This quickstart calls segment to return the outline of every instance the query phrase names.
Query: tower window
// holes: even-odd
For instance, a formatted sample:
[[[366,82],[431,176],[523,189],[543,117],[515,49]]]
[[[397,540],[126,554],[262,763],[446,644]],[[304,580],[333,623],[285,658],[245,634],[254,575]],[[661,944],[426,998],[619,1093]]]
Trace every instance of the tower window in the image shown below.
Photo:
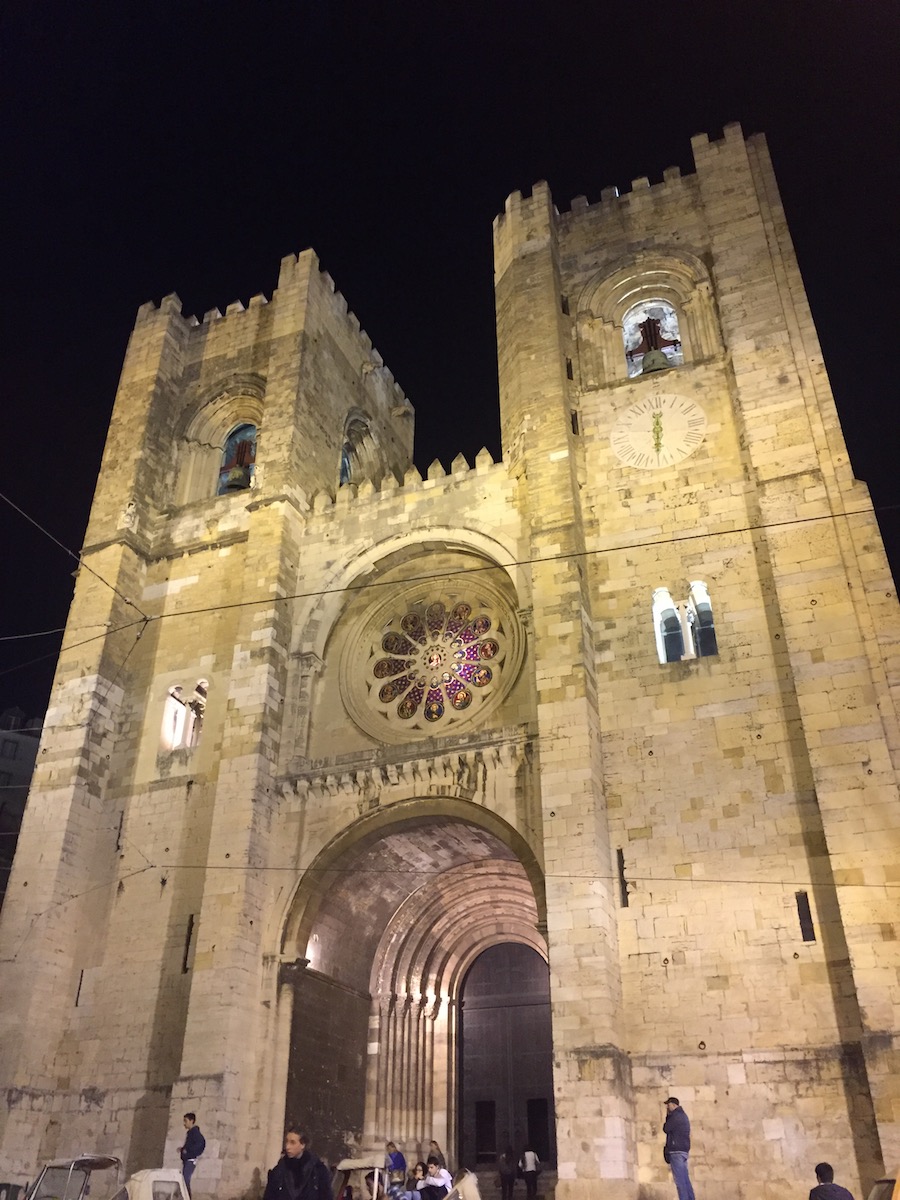
[[[718,649],[711,602],[706,584],[702,581],[691,581],[689,595],[684,601],[676,602],[667,588],[657,588],[653,594],[652,610],[658,657],[661,664],[718,655]]]
[[[227,438],[224,446],[218,480],[217,496],[247,489],[253,486],[257,440],[257,427],[249,423],[244,423],[234,428]]]
[[[623,338],[629,378],[635,376],[682,365],[684,360],[678,317],[672,305],[660,300],[647,300],[633,306],[623,316]]]
[[[807,891],[799,891],[795,893],[798,916],[802,939],[806,942],[816,942],[816,935]]]
[[[339,485],[357,481],[371,471],[375,463],[375,442],[367,422],[359,417],[352,417],[347,423],[341,450],[339,472]]]
[[[164,750],[188,749],[194,747],[199,743],[205,712],[208,690],[208,681],[202,678],[196,684],[192,694],[187,695],[181,685],[175,685],[169,688],[164,706],[161,734],[161,743]]]

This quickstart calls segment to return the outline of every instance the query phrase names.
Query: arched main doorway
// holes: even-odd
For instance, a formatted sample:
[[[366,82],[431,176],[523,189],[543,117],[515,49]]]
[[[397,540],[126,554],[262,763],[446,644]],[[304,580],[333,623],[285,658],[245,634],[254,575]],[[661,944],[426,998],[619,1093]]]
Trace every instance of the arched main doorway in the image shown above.
[[[504,942],[482,952],[468,971],[462,988],[459,1043],[460,1061],[460,1099],[459,1103],[460,1159],[466,1164],[491,1163],[510,1145],[518,1156],[527,1144],[534,1149],[543,1163],[555,1166],[556,1157],[552,1067],[549,968],[544,958],[529,946]]]
[[[459,998],[468,970],[485,950],[513,941],[541,958],[546,952],[540,924],[541,877],[527,843],[493,812],[467,802],[443,798],[402,802],[351,827],[312,866],[301,885],[286,932],[285,957],[297,950],[296,965],[282,973],[282,1001],[286,989],[292,1004],[285,1119],[310,1129],[319,1155],[334,1160],[357,1151],[381,1148],[389,1137],[415,1160],[435,1137],[454,1157],[459,1141]]]

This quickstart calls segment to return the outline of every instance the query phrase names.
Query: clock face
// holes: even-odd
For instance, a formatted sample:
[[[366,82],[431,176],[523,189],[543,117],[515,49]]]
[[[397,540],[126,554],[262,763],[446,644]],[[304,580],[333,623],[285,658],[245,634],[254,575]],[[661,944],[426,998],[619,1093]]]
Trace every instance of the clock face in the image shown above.
[[[685,459],[699,447],[705,435],[707,420],[703,409],[692,400],[673,394],[656,394],[633,404],[620,415],[612,429],[610,439],[612,450],[625,465],[638,468],[655,469],[669,467]]]

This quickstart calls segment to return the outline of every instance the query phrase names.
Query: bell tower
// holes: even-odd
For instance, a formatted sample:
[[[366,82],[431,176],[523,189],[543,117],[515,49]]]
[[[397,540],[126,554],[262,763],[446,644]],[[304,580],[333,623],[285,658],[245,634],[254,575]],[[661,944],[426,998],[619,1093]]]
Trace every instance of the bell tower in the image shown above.
[[[536,679],[559,1134],[560,1196],[586,1196],[598,1185],[626,1195],[633,1164],[652,1169],[635,1131],[658,1124],[659,1098],[674,1090],[698,1103],[720,1075],[740,1084],[728,1103],[752,1102],[756,1054],[789,1076],[796,1060],[853,1063],[847,1071],[823,1070],[827,1109],[848,1123],[847,1153],[865,1186],[900,1152],[891,1096],[898,1060],[896,999],[886,981],[900,962],[895,943],[875,926],[897,905],[881,887],[900,848],[897,796],[897,679],[884,672],[882,651],[898,645],[896,603],[867,490],[852,474],[764,139],[730,125],[721,141],[694,138],[695,175],[672,168],[653,186],[646,177],[559,212],[543,182],[527,197],[514,193],[493,226],[504,455],[522,483],[533,560]],[[704,1138],[735,1140],[716,1109],[706,1106]],[[564,767],[579,756],[577,780]]]
[[[221,1068],[258,1014],[252,986],[239,1003],[223,1004],[223,978],[257,980],[263,932],[260,890],[250,875],[204,882],[206,862],[261,861],[268,843],[273,776],[280,733],[281,697],[292,649],[290,613],[276,598],[298,592],[303,532],[315,502],[401,478],[411,463],[413,410],[312,251],[283,259],[276,293],[197,318],[184,316],[176,295],[140,308],[126,354],[76,582],[70,629],[88,627],[100,636],[68,635],[62,650],[12,877],[17,903],[5,905],[0,937],[3,997],[0,1021],[0,1078],[15,1100],[0,1114],[0,1140],[9,1169],[25,1176],[56,1150],[60,1122],[49,1115],[53,1105],[77,1109],[79,1088],[98,1054],[107,1065],[102,1135],[89,1109],[67,1135],[83,1146],[100,1136],[138,1167],[162,1162],[172,1096],[182,1112],[198,1094],[212,1097],[223,1134],[249,1160],[252,1140],[232,1076]],[[32,1104],[47,1114],[37,1127]]]

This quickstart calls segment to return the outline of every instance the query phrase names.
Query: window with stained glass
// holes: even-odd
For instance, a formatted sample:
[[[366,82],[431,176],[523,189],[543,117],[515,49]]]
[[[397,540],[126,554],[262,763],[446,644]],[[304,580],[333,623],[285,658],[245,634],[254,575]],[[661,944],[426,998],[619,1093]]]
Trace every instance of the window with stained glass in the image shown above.
[[[497,685],[506,655],[506,637],[500,617],[485,605],[476,607],[465,601],[447,604],[438,600],[410,607],[403,616],[393,617],[384,628],[370,660],[371,682],[370,701],[390,718],[410,725],[447,723],[478,707]]]

